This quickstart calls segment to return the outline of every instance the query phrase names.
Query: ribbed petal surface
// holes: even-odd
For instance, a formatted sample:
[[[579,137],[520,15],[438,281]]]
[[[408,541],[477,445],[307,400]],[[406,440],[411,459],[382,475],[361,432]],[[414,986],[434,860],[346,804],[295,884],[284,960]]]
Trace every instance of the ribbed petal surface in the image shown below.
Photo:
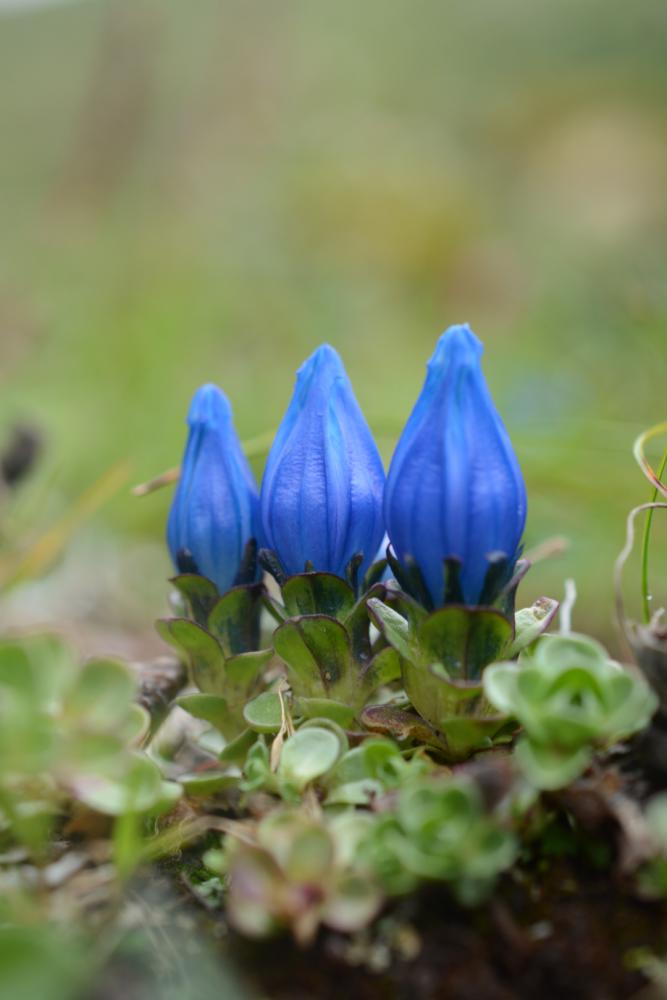
[[[403,562],[407,553],[417,560],[436,606],[443,604],[443,559],[456,556],[463,564],[461,581],[466,604],[477,604],[488,566],[487,555],[499,551],[513,559],[524,529],[527,503],[523,478],[513,447],[490,395],[479,362],[484,348],[467,325],[450,327],[441,337],[430,361],[424,387],[398,443],[387,478],[384,506],[386,528],[397,556]]]
[[[178,551],[185,548],[192,554],[200,573],[213,581],[221,594],[230,589],[236,576],[248,538],[258,536],[258,493],[253,474],[243,452],[234,426],[231,407],[224,393],[214,384],[201,386],[193,398],[187,418],[189,433],[181,468],[181,477],[174,496],[167,524],[167,541],[175,566]]]
[[[262,545],[276,552],[286,572],[290,575],[303,572],[306,560],[311,560],[315,569],[344,576],[345,566],[356,552],[363,551],[364,559],[359,578],[372,562],[383,534],[382,500],[385,477],[381,460],[369,428],[354,395],[340,357],[331,346],[324,344],[299,368],[294,394],[267,459],[260,497],[261,536]]]

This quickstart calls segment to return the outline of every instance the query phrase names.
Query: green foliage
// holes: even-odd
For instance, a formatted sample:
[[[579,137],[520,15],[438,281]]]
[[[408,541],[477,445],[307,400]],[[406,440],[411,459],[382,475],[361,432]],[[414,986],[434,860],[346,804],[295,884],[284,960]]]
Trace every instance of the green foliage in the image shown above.
[[[274,635],[274,648],[286,665],[288,678],[295,696],[305,700],[332,701],[348,707],[357,716],[378,688],[400,678],[400,664],[393,650],[381,650],[373,655],[369,634],[370,621],[366,601],[374,595],[383,596],[386,590],[381,583],[375,583],[356,601],[351,586],[340,578],[328,573],[311,572],[293,576],[285,581],[281,590],[283,606],[271,601],[271,606],[281,621]],[[367,576],[364,586],[374,578]]]
[[[413,891],[421,882],[446,880],[462,903],[474,906],[492,889],[496,876],[512,864],[517,854],[517,842],[513,834],[503,829],[493,816],[486,814],[479,792],[474,784],[464,778],[411,781],[399,790],[395,808],[381,813],[361,851],[362,857],[377,873],[389,894],[403,894]]]
[[[0,643],[0,810],[3,816],[5,833],[38,851],[58,815],[71,797],[97,811],[114,816],[127,812],[138,814],[169,808],[181,793],[180,785],[164,782],[156,765],[136,749],[149,728],[148,714],[132,702],[136,692],[134,677],[122,663],[111,660],[92,660],[79,667],[66,643],[55,637],[44,635]]]
[[[258,650],[260,616],[266,591],[261,584],[235,587],[218,598],[215,585],[205,578],[194,574],[182,574],[171,581],[185,599],[190,618],[160,619],[156,624],[159,633],[188,665],[192,679],[203,695],[184,696],[178,703],[189,713],[211,723],[229,742],[240,735],[246,727],[243,715],[244,706],[260,690],[262,671],[274,653],[272,649]]]
[[[370,870],[358,864],[358,846],[375,823],[370,813],[348,812],[332,818],[310,815],[302,811],[280,809],[268,815],[257,825],[250,838],[238,841],[229,835],[225,840],[224,851],[208,851],[204,861],[210,869],[229,875],[230,883],[226,912],[234,928],[249,937],[262,938],[284,928],[290,928],[301,946],[311,943],[321,923],[338,932],[353,932],[366,927],[378,913],[383,901],[383,892]]]
[[[420,718],[410,726],[406,713],[395,709],[367,709],[362,717],[365,724],[375,731],[419,739],[435,747],[451,762],[466,760],[477,746],[489,745],[512,729],[511,714],[499,714],[484,695],[481,675],[488,664],[504,655],[514,655],[534,641],[548,626],[558,606],[556,601],[544,598],[516,614],[516,630],[506,614],[494,607],[471,608],[458,605],[449,605],[428,614],[425,608],[403,592],[388,589],[387,598],[396,608],[375,597],[368,600],[369,613],[386,640],[399,654],[404,690]]]
[[[594,640],[580,635],[555,635],[541,637],[533,654],[523,653],[518,663],[500,663],[488,668],[484,676],[484,692],[491,703],[517,718],[527,733],[516,748],[516,755],[528,779],[538,788],[551,789],[562,787],[576,778],[585,769],[594,747],[604,747],[645,727],[656,709],[658,700],[641,675],[610,661],[604,648]]]

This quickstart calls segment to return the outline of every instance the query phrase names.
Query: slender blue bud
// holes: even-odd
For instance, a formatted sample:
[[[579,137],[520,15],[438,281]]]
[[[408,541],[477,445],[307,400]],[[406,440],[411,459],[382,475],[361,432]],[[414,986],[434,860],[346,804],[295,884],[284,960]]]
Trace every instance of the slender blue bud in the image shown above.
[[[403,564],[408,556],[416,558],[435,606],[443,604],[443,560],[452,557],[461,562],[460,582],[466,604],[478,605],[489,564],[488,556],[503,553],[510,561],[515,558],[525,523],[527,506],[524,482],[513,447],[491,397],[480,367],[483,346],[466,324],[449,328],[441,337],[430,361],[423,389],[399,441],[388,474],[384,504],[385,522],[395,553]]]
[[[179,571],[196,571],[213,581],[221,594],[233,587],[248,540],[258,535],[258,493],[255,481],[234,427],[231,406],[225,394],[214,384],[206,384],[199,388],[192,399],[187,419],[189,433],[182,463],[181,474],[169,514],[167,529],[167,541],[173,561]]]
[[[308,559],[316,571],[326,571],[343,577],[346,565],[355,553],[363,552],[364,557],[359,572],[359,580],[373,561],[383,534],[382,498],[385,476],[378,450],[356,399],[339,355],[332,347],[323,343],[299,369],[293,396],[267,459],[260,496],[261,538],[263,546],[275,551],[288,575],[302,573]]]

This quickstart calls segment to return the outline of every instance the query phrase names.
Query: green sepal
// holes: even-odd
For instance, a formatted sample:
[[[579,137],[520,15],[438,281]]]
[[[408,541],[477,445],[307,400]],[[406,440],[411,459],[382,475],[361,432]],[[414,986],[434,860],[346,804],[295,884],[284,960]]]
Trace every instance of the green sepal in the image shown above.
[[[500,595],[504,584],[509,578],[512,572],[507,555],[503,552],[495,552],[486,557],[489,564],[478,602],[479,606],[492,605]]]
[[[259,644],[260,619],[264,589],[262,583],[235,587],[223,594],[211,609],[207,622],[206,628],[218,641],[226,658],[256,650]]]
[[[311,572],[292,576],[283,585],[281,593],[284,605],[289,617],[320,614],[329,616],[340,622],[344,621],[354,606],[355,602],[353,590],[345,580],[329,572]]]
[[[237,766],[243,769],[247,755],[250,749],[255,743],[257,739],[256,732],[250,728],[247,728],[238,736],[227,744],[219,755],[219,761],[229,766]]]
[[[216,585],[206,577],[191,573],[184,573],[171,578],[169,582],[176,588],[186,601],[189,617],[203,627],[207,627],[208,616],[213,606],[218,599],[218,591]]]
[[[174,648],[182,659],[189,665],[192,678],[197,687],[204,693],[224,695],[224,656],[221,648],[214,636],[190,619],[174,618],[156,621],[156,628],[161,637]]]
[[[358,664],[366,663],[372,656],[372,652],[369,631],[371,621],[367,604],[368,599],[384,599],[387,589],[380,583],[375,583],[370,589],[363,594],[350,610],[343,623],[350,639],[353,657]]]
[[[358,581],[358,571],[363,561],[364,556],[362,551],[353,554],[345,568],[345,578],[355,596],[358,592],[359,588]]]
[[[511,578],[501,591],[497,598],[493,602],[493,606],[497,608],[511,620],[512,620],[515,613],[515,605],[518,586],[530,567],[530,560],[526,559],[519,559],[514,565]]]
[[[246,543],[243,556],[233,583],[233,587],[250,585],[254,583],[257,577],[258,559],[258,544],[256,538],[251,536]]]
[[[387,559],[383,558],[371,564],[361,583],[360,592],[366,595],[376,584],[380,582],[388,564]]]
[[[487,665],[500,659],[503,653],[513,640],[513,625],[499,610],[488,607],[469,608],[457,605],[449,605],[436,611],[422,622],[419,631],[419,640],[425,664],[436,662],[443,663],[450,677],[472,680],[480,677],[483,670]]]

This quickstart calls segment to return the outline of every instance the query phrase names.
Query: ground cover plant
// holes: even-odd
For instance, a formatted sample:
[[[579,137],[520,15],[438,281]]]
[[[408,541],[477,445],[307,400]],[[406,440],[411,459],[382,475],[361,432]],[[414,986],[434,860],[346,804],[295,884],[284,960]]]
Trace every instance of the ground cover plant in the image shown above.
[[[572,631],[573,585],[563,605],[548,596],[517,610],[517,592],[531,562],[521,551],[527,501],[521,470],[481,371],[482,344],[466,324],[443,333],[387,474],[338,353],[325,343],[302,364],[258,492],[222,389],[209,383],[197,390],[188,414],[188,438],[166,530],[176,575],[171,579],[173,616],[156,624],[175,657],[135,676],[120,661],[96,659],[79,664],[65,641],[47,636],[11,636],[0,645],[0,792],[3,923],[0,944],[14,962],[13,998],[46,988],[26,975],[38,950],[53,996],[91,996],[122,951],[113,941],[141,879],[174,882],[196,908],[199,937],[227,941],[223,951],[237,966],[237,995],[435,997],[632,996],[648,981],[661,983],[667,931],[667,637],[661,611],[648,614],[649,517],[643,544],[643,624],[626,620],[620,583],[638,511],[652,515],[666,489],[644,459],[642,437],[636,451],[653,484],[652,501],[630,513],[626,546],[617,563],[618,617],[627,647],[627,662],[616,662],[595,639]],[[187,985],[170,983],[163,990],[187,996]]]

